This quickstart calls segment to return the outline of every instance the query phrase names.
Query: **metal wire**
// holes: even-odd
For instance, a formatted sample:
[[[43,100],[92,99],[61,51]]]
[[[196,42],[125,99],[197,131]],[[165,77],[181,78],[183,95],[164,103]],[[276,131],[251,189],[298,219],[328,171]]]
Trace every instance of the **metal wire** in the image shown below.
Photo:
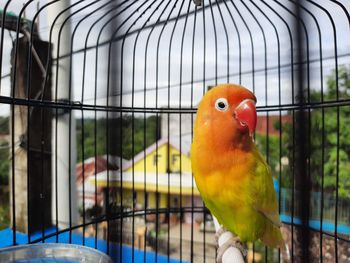
[[[43,20],[63,0],[39,1],[23,1],[23,6],[10,0],[3,5],[0,45],[0,106],[11,109],[1,114],[8,119],[10,170],[8,189],[12,200],[9,206],[12,221],[7,223],[12,230],[11,244],[19,244],[17,231],[27,232],[26,243],[59,242],[65,233],[69,243],[74,243],[78,234],[81,245],[91,246],[108,254],[117,262],[141,260],[146,263],[151,251],[155,262],[178,260],[185,262],[211,262],[216,255],[207,209],[200,201],[193,177],[187,182],[189,151],[197,105],[208,88],[220,83],[235,82],[250,88],[258,98],[258,117],[264,128],[256,133],[255,139],[264,154],[278,184],[279,210],[287,236],[291,262],[326,262],[325,255],[331,254],[333,262],[341,262],[349,245],[343,226],[350,227],[350,222],[342,222],[342,205],[344,201],[342,185],[343,146],[341,126],[346,120],[342,113],[350,106],[350,98],[342,94],[340,67],[350,64],[348,50],[350,43],[350,8],[344,1],[284,0],[235,1],[205,0],[200,7],[190,1],[139,1],[85,0],[71,1],[50,18],[51,24]],[[252,261],[257,261],[259,253],[265,262],[282,262],[287,259],[282,250],[274,251],[254,242]],[[328,167],[331,146],[335,149],[333,190],[328,186],[330,173]],[[328,141],[328,113],[335,117],[334,143]],[[19,133],[26,137],[25,166],[21,165],[18,150],[22,142]],[[38,50],[39,41],[48,43],[47,60]],[[327,196],[331,192],[334,196],[334,210],[330,219]],[[329,95],[329,78],[334,78],[335,95]],[[60,192],[59,183],[67,177],[66,192]],[[24,40],[29,50],[24,56],[19,48]],[[7,30],[15,31],[12,49],[10,38],[5,34]],[[25,195],[25,218],[20,211],[22,196]],[[80,152],[79,158],[81,170],[75,169],[76,151]],[[40,215],[40,227],[36,230],[34,212]],[[29,190],[21,192],[19,186],[23,179]],[[41,193],[30,192],[33,184],[38,184]],[[68,200],[66,209],[61,208],[61,196]],[[316,206],[313,202],[313,193],[318,193],[320,199]],[[36,123],[41,123],[37,133],[30,128]],[[49,151],[52,158],[50,165],[44,157]],[[43,125],[50,114],[53,125]],[[39,205],[32,202],[37,195],[42,197]],[[38,171],[31,167],[33,160],[38,161]],[[59,144],[62,136],[67,137],[66,145]],[[178,176],[178,187],[172,184],[174,176]],[[52,197],[51,212],[45,205]],[[103,211],[90,217],[94,208]],[[51,222],[53,230],[48,231],[47,220]],[[31,146],[37,140],[41,142],[40,147]],[[30,147],[38,148],[35,157]],[[64,149],[68,156],[59,157]],[[80,197],[75,201],[75,188]],[[313,126],[320,120],[318,130]],[[62,90],[68,95],[62,99]],[[163,176],[167,176],[164,189]],[[68,216],[61,221],[66,210]],[[101,157],[105,163],[101,169]]]

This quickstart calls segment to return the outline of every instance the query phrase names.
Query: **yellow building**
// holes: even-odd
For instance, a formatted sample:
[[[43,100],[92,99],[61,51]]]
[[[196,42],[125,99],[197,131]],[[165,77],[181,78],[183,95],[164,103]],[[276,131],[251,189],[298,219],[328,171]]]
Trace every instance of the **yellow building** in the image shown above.
[[[118,193],[122,187],[123,206],[132,208],[134,206],[141,209],[146,208],[168,208],[166,207],[175,208],[182,207],[201,206],[202,202],[191,171],[190,150],[190,142],[182,141],[181,146],[179,137],[178,142],[173,138],[170,142],[166,139],[162,139],[156,142],[143,151],[139,153],[122,167],[122,172],[117,171],[109,172],[109,187],[116,187]],[[106,187],[107,172],[105,171],[98,174],[97,178],[98,186]],[[116,193],[116,202],[120,203],[120,194]]]
[[[193,192],[194,196],[198,196],[199,194],[194,182],[192,179],[191,164],[188,145],[175,144],[174,140],[170,142],[166,139],[162,139],[149,147],[144,151],[136,155],[130,162],[124,171],[128,174],[134,175],[134,188],[136,191],[136,203],[145,205],[150,208],[156,208],[157,193],[159,195],[158,200],[160,209],[168,206],[168,195],[170,198],[170,206],[175,207],[180,205],[180,201],[184,207],[188,198]],[[123,185],[123,189],[132,189],[132,181],[130,182]],[[146,195],[146,200],[143,199]]]

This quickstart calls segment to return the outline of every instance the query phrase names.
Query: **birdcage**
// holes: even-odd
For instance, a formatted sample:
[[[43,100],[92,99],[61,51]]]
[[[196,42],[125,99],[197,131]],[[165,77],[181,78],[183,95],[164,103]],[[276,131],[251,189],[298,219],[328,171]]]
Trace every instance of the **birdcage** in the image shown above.
[[[257,98],[258,121],[254,139],[270,166],[274,181],[286,250],[268,249],[259,241],[249,245],[248,262],[348,262],[350,258],[350,183],[350,111],[350,53],[350,7],[347,0],[248,0],[185,0],[116,1],[110,0],[36,0],[16,1],[7,0],[1,3],[0,73],[0,159],[0,247],[39,243],[68,243],[92,247],[110,255],[115,262],[214,262],[216,255],[215,229],[210,213],[203,203],[192,175],[190,150],[193,137],[193,126],[199,101],[210,88],[221,83],[238,83],[253,91]]]

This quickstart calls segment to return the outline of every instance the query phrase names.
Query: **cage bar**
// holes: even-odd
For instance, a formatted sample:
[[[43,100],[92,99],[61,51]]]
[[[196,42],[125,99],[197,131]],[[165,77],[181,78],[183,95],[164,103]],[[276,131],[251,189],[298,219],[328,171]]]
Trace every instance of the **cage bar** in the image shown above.
[[[212,219],[201,198],[192,176],[190,160],[190,148],[198,103],[208,89],[220,83],[238,83],[252,90],[257,98],[258,124],[254,139],[269,164],[273,175],[284,237],[289,252],[264,247],[260,241],[249,244],[249,262],[344,262],[350,259],[348,235],[350,234],[348,168],[350,157],[348,137],[350,95],[349,84],[350,8],[344,0],[266,0],[144,1],[80,0],[74,1],[50,0],[8,1],[1,6],[0,71],[0,160],[0,199],[0,238],[7,240],[2,247],[43,242],[65,242],[89,246],[110,255],[115,262],[211,262],[215,260],[216,251]],[[29,227],[21,234],[21,196],[25,197],[28,210],[23,219]],[[37,67],[42,69],[42,86],[35,84]],[[48,43],[48,51],[42,52],[37,40]],[[53,201],[49,208],[45,205],[51,197],[47,193],[51,187]],[[35,153],[29,148],[37,141],[41,143]],[[22,193],[16,188],[21,183],[28,188]],[[51,129],[54,137],[51,143],[46,142]],[[24,140],[30,146],[27,150],[19,146]],[[48,116],[53,124],[49,128],[45,123]],[[19,162],[21,153],[26,160],[25,165]],[[59,129],[63,118],[66,131]],[[58,186],[65,177],[68,185]],[[52,174],[44,172],[52,164]],[[32,196],[40,197],[38,203],[33,202]],[[17,122],[21,124],[26,133],[18,129]],[[24,110],[23,121],[17,112]],[[42,59],[42,53],[47,53],[48,60]],[[46,223],[46,217],[50,217],[50,227]],[[24,43],[27,51],[18,48]],[[64,74],[62,62],[68,70]]]

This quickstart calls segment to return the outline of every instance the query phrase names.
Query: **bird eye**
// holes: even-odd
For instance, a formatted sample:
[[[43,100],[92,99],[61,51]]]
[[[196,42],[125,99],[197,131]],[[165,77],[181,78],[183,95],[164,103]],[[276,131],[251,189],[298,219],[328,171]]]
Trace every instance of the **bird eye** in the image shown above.
[[[216,100],[215,104],[215,108],[220,111],[227,111],[228,107],[228,104],[227,99],[223,98],[220,98]]]

